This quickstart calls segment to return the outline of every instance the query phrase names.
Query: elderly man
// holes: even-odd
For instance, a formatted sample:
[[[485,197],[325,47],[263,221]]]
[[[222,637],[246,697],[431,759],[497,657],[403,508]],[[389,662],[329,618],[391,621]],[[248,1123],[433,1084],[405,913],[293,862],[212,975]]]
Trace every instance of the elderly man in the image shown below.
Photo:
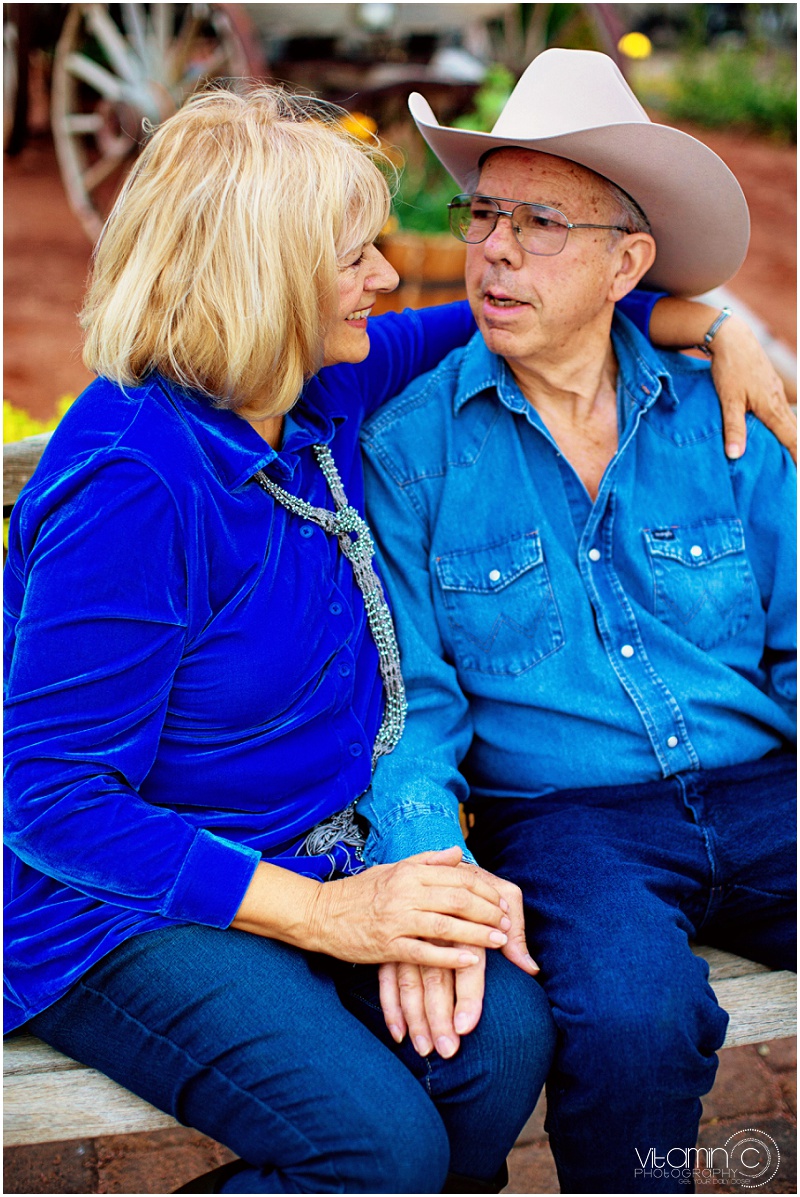
[[[753,421],[746,456],[731,462],[724,454],[717,398],[706,362],[654,350],[614,306],[640,280],[687,295],[724,282],[739,266],[747,245],[747,207],[732,174],[706,147],[682,133],[651,124],[609,58],[585,52],[547,51],[527,69],[492,135],[440,128],[421,96],[411,100],[422,133],[465,191],[451,205],[451,228],[467,245],[466,284],[480,333],[373,418],[365,433],[369,500],[396,610],[409,702],[408,728],[397,751],[381,762],[361,811],[373,824],[367,849],[371,864],[463,842],[457,812],[462,800],[471,828],[465,858],[522,887],[529,943],[555,1015],[560,1040],[548,1090],[548,1128],[563,1192],[690,1192],[691,1172],[679,1164],[696,1141],[702,1094],[711,1088],[727,1021],[689,944],[696,938],[780,968],[794,967],[794,821],[795,583],[792,462],[773,436]],[[383,1010],[395,1039],[409,1031],[420,1052],[452,1053],[480,1015],[481,966],[457,979],[413,966],[384,967]]]

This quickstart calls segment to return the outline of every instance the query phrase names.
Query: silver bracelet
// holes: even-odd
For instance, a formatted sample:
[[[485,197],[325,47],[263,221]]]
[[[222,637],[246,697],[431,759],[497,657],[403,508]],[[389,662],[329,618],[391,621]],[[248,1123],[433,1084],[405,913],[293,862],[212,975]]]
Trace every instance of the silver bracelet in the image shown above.
[[[731,309],[727,306],[722,308],[721,312],[714,321],[705,335],[702,342],[697,347],[711,357],[711,351],[710,347],[719,330],[725,321],[733,314]]]

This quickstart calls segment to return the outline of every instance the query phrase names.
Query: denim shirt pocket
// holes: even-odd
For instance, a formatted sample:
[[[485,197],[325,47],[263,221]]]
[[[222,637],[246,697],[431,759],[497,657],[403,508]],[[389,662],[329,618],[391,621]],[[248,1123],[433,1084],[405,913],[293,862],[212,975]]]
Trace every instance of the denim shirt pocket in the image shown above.
[[[754,585],[745,550],[744,530],[741,520],[734,518],[723,518],[689,525],[643,529],[653,579],[654,613],[659,620],[702,649],[709,649],[737,635],[747,623],[752,609]]]
[[[436,558],[436,573],[452,635],[457,664],[460,670],[499,675],[517,675],[523,673],[563,646],[564,635],[538,531],[530,531],[477,548],[444,553]]]

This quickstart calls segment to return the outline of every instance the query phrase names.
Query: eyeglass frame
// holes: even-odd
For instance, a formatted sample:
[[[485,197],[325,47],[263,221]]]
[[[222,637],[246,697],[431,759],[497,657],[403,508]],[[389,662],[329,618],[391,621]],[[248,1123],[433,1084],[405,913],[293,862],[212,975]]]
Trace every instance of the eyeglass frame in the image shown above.
[[[447,204],[448,212],[452,211],[454,206],[458,201],[479,199],[490,200],[496,204],[503,202],[511,203],[515,206],[509,211],[498,208],[492,228],[479,241],[468,241],[455,233],[450,225],[450,232],[464,244],[475,245],[484,243],[496,229],[500,216],[507,216],[512,222],[512,232],[517,243],[523,251],[534,256],[557,256],[566,247],[569,232],[574,229],[584,228],[611,229],[631,235],[634,230],[621,226],[570,222],[564,213],[552,206],[524,201],[515,201],[506,197],[495,197],[481,193],[460,193]],[[555,213],[563,219],[565,230],[564,243],[555,253],[547,254],[527,249],[521,242],[513,224],[513,214],[518,207],[526,207]]]

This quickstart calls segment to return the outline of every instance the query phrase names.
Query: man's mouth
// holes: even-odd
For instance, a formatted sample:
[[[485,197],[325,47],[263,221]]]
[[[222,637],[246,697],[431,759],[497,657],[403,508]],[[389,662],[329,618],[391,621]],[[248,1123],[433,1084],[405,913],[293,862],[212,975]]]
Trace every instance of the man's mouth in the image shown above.
[[[372,305],[352,313],[345,318],[348,321],[355,321],[368,318],[369,315],[372,309]]]
[[[485,301],[491,306],[499,308],[506,308],[524,305],[527,302],[500,292],[485,291]]]

